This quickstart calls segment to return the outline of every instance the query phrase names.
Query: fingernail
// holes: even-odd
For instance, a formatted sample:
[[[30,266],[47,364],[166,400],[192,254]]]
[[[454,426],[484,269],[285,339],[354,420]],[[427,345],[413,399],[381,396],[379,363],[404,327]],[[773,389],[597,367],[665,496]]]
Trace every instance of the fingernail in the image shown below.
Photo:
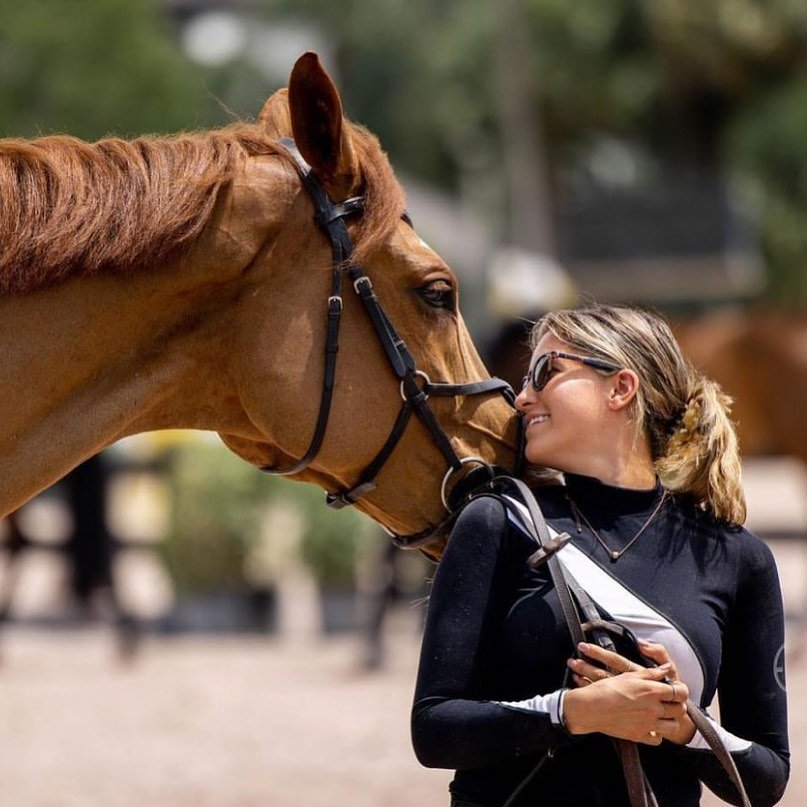
[[[670,669],[672,665],[670,662],[668,662],[658,666],[657,669],[660,670],[666,671]]]
[[[638,644],[646,646],[651,644],[652,643],[647,640],[642,638],[637,638],[637,642]]]
[[[588,643],[584,642],[580,642],[577,647],[582,652],[586,652],[590,649],[590,645]]]

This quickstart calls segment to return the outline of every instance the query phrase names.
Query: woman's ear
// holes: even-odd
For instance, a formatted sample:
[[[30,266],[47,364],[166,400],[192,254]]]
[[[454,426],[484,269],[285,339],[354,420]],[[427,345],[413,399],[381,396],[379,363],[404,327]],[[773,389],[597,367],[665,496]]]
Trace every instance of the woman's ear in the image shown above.
[[[611,378],[612,383],[610,388],[608,404],[609,408],[613,411],[618,411],[628,407],[638,392],[639,384],[639,377],[634,371],[624,368],[618,371]]]

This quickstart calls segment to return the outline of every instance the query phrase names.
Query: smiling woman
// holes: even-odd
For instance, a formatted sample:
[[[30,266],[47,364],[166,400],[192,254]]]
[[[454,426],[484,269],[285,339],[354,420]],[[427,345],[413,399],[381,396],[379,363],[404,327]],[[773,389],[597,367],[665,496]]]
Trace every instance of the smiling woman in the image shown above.
[[[719,691],[722,725],[713,727],[733,760],[753,805],[772,805],[782,796],[789,774],[786,703],[780,671],[783,619],[779,582],[770,550],[740,524],[746,518],[736,437],[729,416],[729,400],[714,383],[693,370],[661,318],[637,309],[599,306],[547,314],[534,326],[532,359],[516,403],[526,422],[526,459],[554,471],[556,483],[533,489],[554,538],[560,536],[554,556],[563,571],[594,600],[585,631],[609,629],[616,651],[591,643],[572,646],[555,578],[540,561],[521,509],[491,497],[478,497],[460,515],[434,580],[411,722],[415,749],[423,765],[457,769],[451,788],[454,807],[497,807],[527,804],[617,807],[646,804],[641,767],[636,787],[627,787],[620,763],[627,742],[639,743],[641,766],[661,805],[690,807],[700,803],[702,783],[731,803],[743,803],[719,761],[696,731],[685,701],[706,708]]]

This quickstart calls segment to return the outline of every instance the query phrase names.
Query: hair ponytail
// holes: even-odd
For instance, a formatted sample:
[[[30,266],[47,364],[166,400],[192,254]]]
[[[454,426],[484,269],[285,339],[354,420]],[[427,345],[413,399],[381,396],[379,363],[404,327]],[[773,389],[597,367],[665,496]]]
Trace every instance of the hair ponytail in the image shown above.
[[[730,415],[732,399],[722,391],[718,384],[704,376],[698,375],[687,403],[666,444],[664,452],[655,462],[656,470],[664,487],[671,491],[687,494],[701,507],[710,511],[718,518],[736,524],[742,524],[746,517],[745,497],[741,483],[741,465],[738,440]]]

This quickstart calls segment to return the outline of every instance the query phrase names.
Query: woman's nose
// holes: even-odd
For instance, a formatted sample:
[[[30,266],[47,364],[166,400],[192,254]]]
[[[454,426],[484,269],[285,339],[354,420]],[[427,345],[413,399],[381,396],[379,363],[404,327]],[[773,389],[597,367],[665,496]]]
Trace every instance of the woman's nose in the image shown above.
[[[530,384],[525,384],[516,397],[515,402],[515,408],[519,411],[523,413],[529,404],[534,401],[535,392]]]

